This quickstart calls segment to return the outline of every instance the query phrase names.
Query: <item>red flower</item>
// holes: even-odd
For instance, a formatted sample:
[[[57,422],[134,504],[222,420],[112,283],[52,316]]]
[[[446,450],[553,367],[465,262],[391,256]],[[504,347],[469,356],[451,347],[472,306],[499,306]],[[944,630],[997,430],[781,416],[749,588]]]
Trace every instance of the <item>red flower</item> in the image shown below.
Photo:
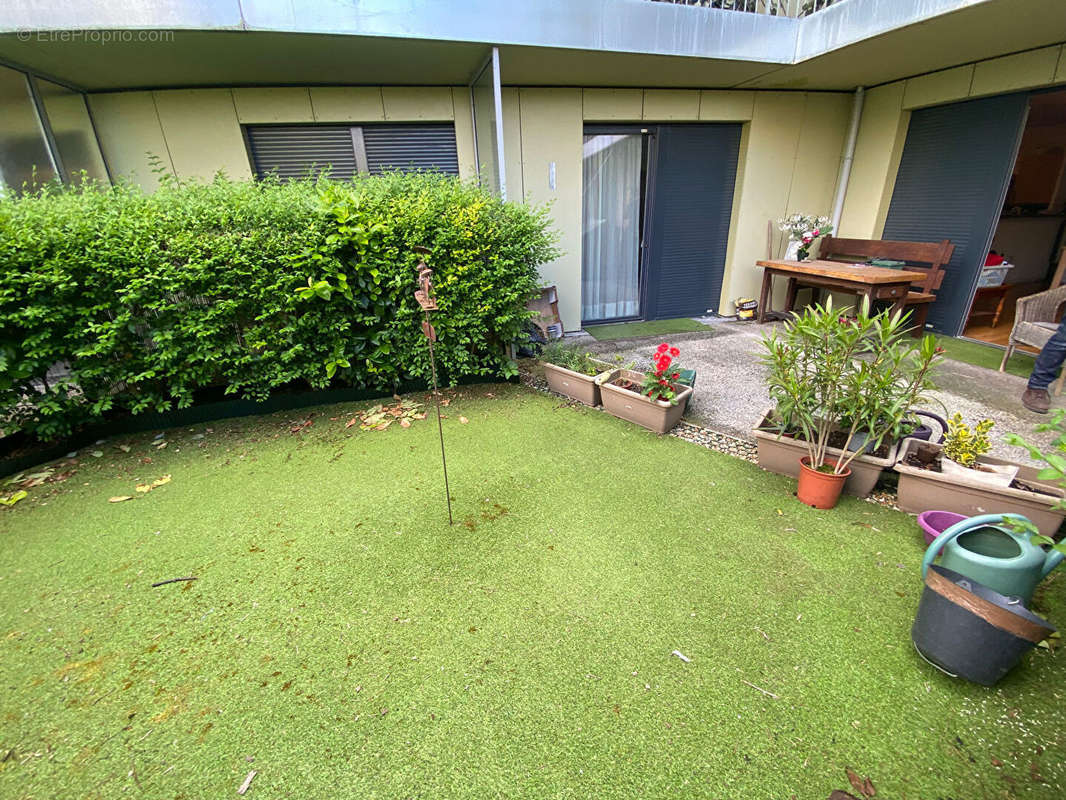
[[[660,378],[658,382],[659,382],[660,385],[668,385],[668,381],[664,379]]]
[[[658,347],[656,353],[664,353],[669,349],[669,345],[663,341]]]
[[[665,370],[671,364],[672,360],[669,356],[664,354],[661,358],[658,363],[660,369]]]
[[[676,347],[670,347],[669,352],[670,356],[675,357],[679,356],[680,352],[680,350]]]
[[[679,377],[679,373],[673,373],[672,378],[672,379],[677,380]]]

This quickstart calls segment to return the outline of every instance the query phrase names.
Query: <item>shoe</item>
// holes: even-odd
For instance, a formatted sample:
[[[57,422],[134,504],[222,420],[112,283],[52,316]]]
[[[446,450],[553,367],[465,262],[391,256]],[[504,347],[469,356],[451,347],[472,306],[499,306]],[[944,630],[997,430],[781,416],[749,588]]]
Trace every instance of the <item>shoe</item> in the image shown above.
[[[1050,395],[1046,389],[1037,389],[1027,388],[1023,394],[1021,400],[1024,407],[1033,412],[1040,414],[1047,414],[1050,407]]]

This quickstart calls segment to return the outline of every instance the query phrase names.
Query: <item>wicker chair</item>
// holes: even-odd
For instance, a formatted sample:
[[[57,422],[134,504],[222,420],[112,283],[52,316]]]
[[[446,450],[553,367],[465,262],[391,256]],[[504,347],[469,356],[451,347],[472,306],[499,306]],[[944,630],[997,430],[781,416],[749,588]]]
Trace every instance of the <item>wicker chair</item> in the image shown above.
[[[1060,287],[1020,298],[1016,301],[1016,312],[1014,324],[999,369],[1004,372],[1008,360],[1017,345],[1026,345],[1038,348],[1042,348],[1057,330],[1060,324],[1055,321],[1061,307],[1066,304],[1066,285]],[[1066,376],[1064,369],[1056,384],[1055,394],[1061,394]]]

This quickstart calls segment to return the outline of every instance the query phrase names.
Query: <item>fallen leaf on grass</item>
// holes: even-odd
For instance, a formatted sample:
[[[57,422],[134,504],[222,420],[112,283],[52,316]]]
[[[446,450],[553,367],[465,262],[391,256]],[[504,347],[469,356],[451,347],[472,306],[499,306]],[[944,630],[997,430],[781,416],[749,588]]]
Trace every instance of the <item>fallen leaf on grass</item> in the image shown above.
[[[108,502],[113,503],[117,503],[133,499],[133,496],[113,496],[108,499]]]
[[[168,446],[168,442],[164,440],[159,442],[155,445],[156,449],[164,449]]]
[[[373,406],[350,420],[344,427],[348,428],[358,423],[361,430],[366,431],[375,430],[380,431],[387,430],[393,422],[398,422],[402,428],[409,428],[413,420],[425,419],[425,413],[419,411],[423,406],[419,403],[409,400],[403,400],[390,406],[379,404]]]
[[[857,792],[866,798],[870,798],[876,796],[876,790],[869,778],[865,777],[861,777],[849,767],[846,767],[846,773],[850,784]]]
[[[466,424],[470,421],[464,416],[460,416],[459,418],[459,422],[463,424]]]
[[[128,445],[122,444],[117,446],[121,451],[125,453],[129,453],[131,449],[132,448]]]
[[[28,492],[25,490],[19,490],[10,495],[6,496],[0,497],[0,505],[11,506],[28,496]]]

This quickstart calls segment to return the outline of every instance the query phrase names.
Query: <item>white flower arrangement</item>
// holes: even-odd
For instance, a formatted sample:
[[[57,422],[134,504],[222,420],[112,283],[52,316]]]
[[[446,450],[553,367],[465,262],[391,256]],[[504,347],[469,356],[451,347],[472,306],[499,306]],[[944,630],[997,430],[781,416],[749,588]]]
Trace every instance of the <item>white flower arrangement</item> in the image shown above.
[[[790,241],[801,241],[808,244],[818,237],[826,235],[832,232],[833,227],[828,216],[816,216],[800,214],[793,214],[778,221],[779,230],[788,234]]]

